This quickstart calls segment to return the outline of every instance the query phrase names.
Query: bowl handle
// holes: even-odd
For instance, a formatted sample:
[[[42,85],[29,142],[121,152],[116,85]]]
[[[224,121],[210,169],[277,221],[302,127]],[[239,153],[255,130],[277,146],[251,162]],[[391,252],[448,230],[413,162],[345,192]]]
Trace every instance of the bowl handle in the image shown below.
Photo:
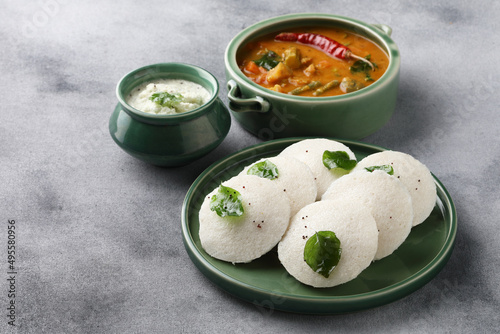
[[[392,33],[392,28],[387,25],[383,24],[370,24],[373,26],[377,28],[383,32],[390,37]]]
[[[232,79],[228,81],[228,92],[229,106],[233,111],[238,112],[260,112],[262,113],[270,111],[270,103],[266,100],[260,96],[256,96],[252,98],[241,98],[240,90],[236,82]]]

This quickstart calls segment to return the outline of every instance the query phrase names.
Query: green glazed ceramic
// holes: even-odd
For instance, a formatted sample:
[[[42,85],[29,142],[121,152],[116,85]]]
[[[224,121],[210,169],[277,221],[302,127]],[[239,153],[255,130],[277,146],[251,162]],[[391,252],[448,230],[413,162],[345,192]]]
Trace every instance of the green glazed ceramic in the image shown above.
[[[253,304],[260,309],[264,307],[274,310],[312,314],[334,314],[358,311],[383,305],[397,300],[417,290],[437,275],[447,262],[453,250],[457,229],[457,218],[453,201],[445,188],[438,179],[434,177],[437,188],[437,202],[433,211],[426,221],[413,228],[405,242],[391,255],[373,263],[354,280],[332,288],[312,288],[297,281],[287,273],[278,260],[276,249],[258,259],[246,264],[233,264],[214,259],[203,250],[199,238],[199,227],[198,212],[206,196],[222,182],[236,175],[247,165],[265,157],[275,156],[288,146],[304,138],[290,138],[270,141],[250,147],[229,156],[215,163],[202,173],[194,182],[186,195],[182,210],[182,231],[184,244],[192,261],[203,274],[218,286],[228,292]],[[358,160],[385,149],[376,146],[345,140],[340,140],[354,152]]]
[[[143,67],[126,74],[118,83],[116,92],[119,102],[111,116],[109,123],[109,130],[112,138],[124,151],[141,160],[159,166],[179,166],[187,164],[205,155],[219,145],[228,133],[231,122],[229,112],[218,96],[219,86],[215,77],[204,69],[191,65],[179,63],[161,63]],[[131,107],[125,101],[125,96],[134,88],[142,83],[160,79],[181,79],[191,81],[201,85],[211,93],[211,99],[205,105],[190,111],[173,115],[159,115],[146,113]]]
[[[400,56],[397,46],[390,37],[392,29],[385,25],[369,24],[350,18],[326,14],[293,14],[273,18],[257,23],[243,30],[230,41],[225,52],[225,67],[228,86],[231,112],[239,123],[247,130],[264,140],[296,136],[325,136],[349,139],[360,139],[380,129],[391,117],[395,108],[399,80],[400,64]],[[303,97],[278,93],[260,86],[248,79],[239,69],[236,58],[240,47],[261,36],[273,32],[281,32],[294,27],[321,26],[336,27],[352,31],[369,39],[380,46],[389,57],[390,61],[387,71],[377,82],[356,92],[334,97]]]

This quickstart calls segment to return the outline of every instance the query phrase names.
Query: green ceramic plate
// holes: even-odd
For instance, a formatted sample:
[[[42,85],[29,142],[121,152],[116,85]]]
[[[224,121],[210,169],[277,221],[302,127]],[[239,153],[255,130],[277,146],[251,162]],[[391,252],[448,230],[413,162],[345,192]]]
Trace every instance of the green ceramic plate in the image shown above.
[[[182,230],[184,244],[191,259],[201,272],[222,289],[257,306],[278,310],[301,313],[318,314],[333,314],[357,311],[383,305],[399,299],[415,291],[427,283],[444,267],[450,256],[454,245],[457,227],[456,211],[451,198],[441,182],[435,176],[438,198],[437,203],[429,218],[423,223],[413,228],[408,238],[392,255],[373,263],[354,280],[336,287],[317,289],[302,284],[289,275],[281,265],[274,250],[251,263],[234,265],[210,257],[201,246],[198,233],[199,227],[198,215],[199,209],[206,195],[222,182],[237,174],[247,165],[261,158],[277,155],[283,148],[304,138],[286,138],[262,143],[242,150],[227,157],[212,165],[197,178],[187,193],[182,210]],[[385,149],[379,147],[352,141],[341,141],[352,149],[359,160],[368,155]]]

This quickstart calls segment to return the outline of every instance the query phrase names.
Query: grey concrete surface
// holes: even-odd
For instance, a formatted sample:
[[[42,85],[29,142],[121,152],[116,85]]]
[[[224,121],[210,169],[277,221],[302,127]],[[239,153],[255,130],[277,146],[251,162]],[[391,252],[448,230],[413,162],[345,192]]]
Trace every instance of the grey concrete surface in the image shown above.
[[[307,333],[495,333],[500,326],[499,186],[500,142],[499,2],[437,0],[433,2],[397,1],[154,1],[71,1],[67,0],[5,1],[0,12],[0,263],[0,333]],[[180,226],[181,204],[190,185],[203,170],[221,157],[261,141],[243,130],[235,121],[225,141],[213,153],[186,167],[169,169],[154,167],[133,159],[118,148],[110,137],[106,125],[116,102],[115,85],[126,72],[150,63],[176,61],[196,64],[212,72],[221,83],[220,97],[227,104],[223,57],[226,45],[240,30],[262,19],[293,12],[319,12],[350,16],[367,22],[389,24],[402,56],[400,89],[395,115],[383,129],[362,141],[413,154],[425,163],[447,187],[457,207],[459,220],[456,247],[447,265],[429,284],[399,301],[360,313],[332,316],[297,315],[257,308],[222,291],[195,269],[183,246]],[[8,325],[9,291],[7,254],[9,220],[16,223],[16,327]]]

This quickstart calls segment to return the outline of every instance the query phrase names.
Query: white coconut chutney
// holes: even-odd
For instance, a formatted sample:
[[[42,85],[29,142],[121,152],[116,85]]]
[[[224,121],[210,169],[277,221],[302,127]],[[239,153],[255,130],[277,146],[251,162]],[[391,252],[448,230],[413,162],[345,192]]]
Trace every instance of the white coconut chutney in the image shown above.
[[[200,107],[209,101],[212,95],[201,85],[190,81],[177,79],[159,79],[152,82],[146,82],[134,88],[129,94],[126,99],[127,103],[134,108],[144,112],[152,114],[165,115],[176,114],[186,112]]]

